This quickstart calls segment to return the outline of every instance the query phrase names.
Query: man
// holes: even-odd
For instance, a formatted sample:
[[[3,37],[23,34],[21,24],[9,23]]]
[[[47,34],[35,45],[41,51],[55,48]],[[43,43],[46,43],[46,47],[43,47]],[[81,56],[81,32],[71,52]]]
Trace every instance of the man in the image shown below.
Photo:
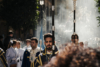
[[[17,53],[15,49],[17,46],[17,42],[14,40],[12,44],[12,48],[11,46],[8,50],[7,48],[6,57],[8,65],[8,67],[17,67],[17,61],[18,57]]]
[[[17,61],[18,59],[17,63],[17,67],[21,67],[23,58],[24,51],[20,46],[20,41],[17,41],[17,46],[16,51],[18,55],[18,57]]]
[[[43,51],[38,57],[35,61],[35,67],[43,66],[44,65],[48,63],[52,57],[52,41],[53,43],[52,39],[53,41],[52,37],[53,37],[51,33],[48,33],[44,35],[44,43],[46,47]],[[55,56],[58,52],[58,51],[56,47],[55,48],[55,52],[54,50],[55,54]]]
[[[22,63],[22,67],[34,67],[34,61],[39,54],[40,53],[40,49],[41,48],[37,47],[38,43],[38,41],[36,37],[32,37],[34,38],[31,38],[31,45],[32,49],[26,49],[26,51],[24,53],[23,62]]]
[[[30,42],[31,40],[30,39],[26,39],[26,46],[22,48],[25,50],[28,49],[31,49]]]
[[[13,36],[13,32],[9,32],[7,37],[4,39],[4,43],[5,49],[4,48],[5,52],[9,47],[10,49],[11,44],[10,46],[10,41]]]
[[[73,34],[71,37],[72,44],[73,42],[75,45],[79,45],[78,40],[79,42],[79,38],[77,34]]]
[[[0,50],[0,67],[8,67],[7,64],[5,57],[5,53],[1,47]]]

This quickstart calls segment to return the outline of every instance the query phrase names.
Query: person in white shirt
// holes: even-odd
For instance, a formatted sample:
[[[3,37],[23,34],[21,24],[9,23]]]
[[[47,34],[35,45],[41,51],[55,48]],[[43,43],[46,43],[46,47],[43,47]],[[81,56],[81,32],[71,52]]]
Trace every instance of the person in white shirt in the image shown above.
[[[32,41],[30,39],[26,39],[26,46],[23,47],[24,50],[28,49],[32,49],[30,45],[30,41]]]
[[[16,50],[15,49],[17,46],[17,42],[15,41],[13,41],[12,46],[12,48],[11,46],[8,50],[7,48],[6,54],[6,58],[8,66],[9,67],[17,67],[17,60],[18,56]]]
[[[21,41],[17,41],[17,46],[16,51],[18,56],[17,67],[21,67],[23,58],[24,50],[19,46],[21,45],[20,42]]]

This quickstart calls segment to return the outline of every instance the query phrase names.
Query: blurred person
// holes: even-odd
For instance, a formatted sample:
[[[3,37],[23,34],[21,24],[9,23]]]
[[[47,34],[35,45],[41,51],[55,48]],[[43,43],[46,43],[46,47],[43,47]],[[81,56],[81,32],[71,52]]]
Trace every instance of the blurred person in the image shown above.
[[[78,40],[79,42],[79,38],[77,34],[73,34],[71,37],[72,44],[73,43],[75,43],[75,45],[79,45]]]
[[[10,49],[11,44],[10,46],[10,41],[13,36],[13,32],[9,32],[8,35],[4,40],[4,47],[5,47],[4,51],[6,51],[9,47]]]
[[[25,50],[28,49],[32,49],[30,45],[31,40],[30,39],[26,39],[26,46],[22,48]]]
[[[18,41],[17,42],[17,48],[15,49],[17,53],[18,57],[17,62],[17,67],[21,67],[23,58],[24,51],[21,47],[21,44],[20,43],[22,42]]]
[[[35,64],[34,63],[35,60],[38,56],[40,52],[40,48],[38,46],[37,48],[38,42],[38,41],[36,37],[32,37],[31,40],[31,45],[32,49],[26,49],[26,51],[24,53],[22,65],[22,67],[34,67]]]
[[[80,47],[84,48],[82,47],[84,47],[84,43],[82,42],[79,43]]]
[[[18,55],[15,49],[17,46],[17,42],[14,40],[12,44],[12,47],[8,48],[6,52],[6,58],[8,65],[8,67],[17,67],[17,63]]]
[[[76,47],[80,47],[78,46],[66,46],[65,49],[63,49],[59,54],[58,52],[57,56],[52,58],[50,62],[46,65],[43,67],[100,67],[99,60],[100,62],[100,54],[98,54],[98,53],[95,49],[89,48],[85,50],[81,51],[80,50],[80,49]]]
[[[5,53],[1,47],[0,49],[0,67],[8,67],[5,56]]]
[[[48,63],[53,56],[52,55],[52,44],[53,40],[52,37],[53,37],[51,33],[48,33],[44,35],[44,43],[46,47],[45,48],[35,61],[35,67],[43,66]],[[58,50],[55,46],[55,51],[54,49],[55,55],[58,53]]]

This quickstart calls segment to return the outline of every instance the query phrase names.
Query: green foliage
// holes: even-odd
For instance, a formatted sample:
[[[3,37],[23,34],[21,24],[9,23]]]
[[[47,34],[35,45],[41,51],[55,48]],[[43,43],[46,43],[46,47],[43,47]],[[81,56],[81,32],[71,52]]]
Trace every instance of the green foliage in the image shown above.
[[[3,0],[4,7],[3,8],[2,13],[1,11],[2,15],[2,18],[7,21],[7,25],[10,26],[16,30],[16,29],[20,29],[23,28],[25,32],[26,31],[32,28],[36,29],[35,28],[36,24],[37,26],[37,21],[39,17],[39,0]]]
[[[97,5],[96,6],[98,7],[98,11],[100,14],[100,0],[95,0],[97,3]],[[100,27],[100,16],[98,16],[97,19],[99,22],[98,23]]]

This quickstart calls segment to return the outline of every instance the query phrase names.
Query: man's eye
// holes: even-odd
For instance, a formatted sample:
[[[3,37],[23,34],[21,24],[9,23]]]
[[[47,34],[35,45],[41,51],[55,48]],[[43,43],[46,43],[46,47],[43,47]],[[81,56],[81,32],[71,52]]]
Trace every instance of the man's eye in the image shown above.
[[[48,43],[48,41],[45,42]]]
[[[48,41],[51,42],[53,41]]]

